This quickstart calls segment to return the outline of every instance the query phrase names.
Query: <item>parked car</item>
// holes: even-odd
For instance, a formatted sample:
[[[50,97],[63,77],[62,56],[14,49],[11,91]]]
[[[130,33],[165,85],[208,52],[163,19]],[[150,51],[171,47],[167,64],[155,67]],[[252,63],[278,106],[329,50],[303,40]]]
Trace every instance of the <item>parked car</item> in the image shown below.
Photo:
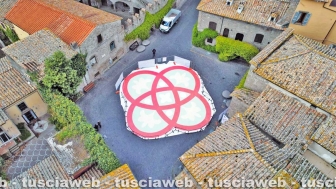
[[[181,16],[181,11],[176,9],[171,9],[163,19],[161,23],[160,28],[159,28],[161,32],[166,33],[168,33],[170,30],[178,21]]]

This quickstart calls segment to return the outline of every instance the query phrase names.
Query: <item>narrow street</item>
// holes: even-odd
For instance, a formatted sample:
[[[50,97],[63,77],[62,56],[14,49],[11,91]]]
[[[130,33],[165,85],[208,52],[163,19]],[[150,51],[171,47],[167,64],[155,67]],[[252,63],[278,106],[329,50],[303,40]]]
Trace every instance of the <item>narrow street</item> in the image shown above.
[[[93,124],[100,120],[102,124],[101,134],[106,136],[106,142],[111,149],[116,153],[121,162],[129,164],[135,176],[138,180],[145,179],[173,179],[173,174],[178,173],[179,157],[196,143],[207,135],[213,127],[220,113],[224,110],[223,103],[222,91],[227,90],[232,91],[248,68],[248,64],[236,62],[222,62],[218,61],[216,55],[194,47],[191,44],[191,37],[192,29],[198,18],[198,11],[196,10],[199,0],[188,0],[181,9],[182,15],[178,23],[168,34],[164,34],[156,30],[149,39],[151,43],[144,52],[140,53],[133,51],[129,52],[105,73],[100,80],[96,82],[96,87],[77,102],[85,114],[89,122]],[[120,74],[123,72],[125,77],[133,70],[137,69],[137,62],[142,60],[151,59],[153,47],[157,50],[156,57],[174,56],[175,55],[192,61],[194,68],[201,76],[206,87],[214,101],[217,111],[210,124],[205,131],[192,134],[187,134],[165,138],[157,140],[144,140],[134,135],[126,129],[124,113],[114,86]]]

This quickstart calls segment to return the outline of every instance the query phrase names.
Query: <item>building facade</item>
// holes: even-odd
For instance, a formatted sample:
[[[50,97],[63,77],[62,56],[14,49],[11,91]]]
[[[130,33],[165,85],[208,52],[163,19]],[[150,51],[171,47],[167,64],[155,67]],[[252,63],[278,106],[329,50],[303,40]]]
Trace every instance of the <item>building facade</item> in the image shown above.
[[[302,35],[306,37],[310,38],[327,45],[332,45],[332,47],[336,48],[336,0],[328,0],[330,1],[324,0],[319,1],[313,0],[301,0],[297,7],[297,8],[291,22],[290,27],[294,29],[294,33]]]
[[[51,31],[74,50],[87,55],[87,73],[83,80],[84,86],[92,82],[103,72],[107,69],[127,52],[126,44],[123,40],[124,33],[121,23],[121,17],[106,12],[72,0],[57,1],[59,0],[21,0],[7,13],[5,18],[14,24],[18,33],[25,32],[30,35],[36,32],[46,28]]]
[[[250,0],[227,0],[221,1],[217,0],[211,1],[202,0],[197,8],[199,10],[198,21],[198,30],[202,31],[207,28],[217,31],[220,35],[249,43],[261,49],[263,48],[278,36],[288,25],[298,3],[298,0],[290,1],[270,0],[272,1]],[[215,45],[215,40],[213,40],[212,45]]]
[[[13,140],[19,136],[20,136],[20,132],[17,128],[16,125],[20,123],[30,124],[36,122],[40,116],[41,117],[47,113],[47,105],[42,99],[35,85],[32,84],[23,70],[17,69],[18,65],[13,65],[8,57],[4,57],[0,59],[0,129],[0,155],[7,153],[9,149],[17,143]]]

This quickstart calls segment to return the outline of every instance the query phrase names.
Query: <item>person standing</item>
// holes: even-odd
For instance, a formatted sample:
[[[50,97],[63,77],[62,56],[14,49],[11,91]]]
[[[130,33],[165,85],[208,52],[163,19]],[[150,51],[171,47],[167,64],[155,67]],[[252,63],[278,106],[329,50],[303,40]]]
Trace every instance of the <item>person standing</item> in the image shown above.
[[[153,49],[153,51],[152,49],[153,57],[155,57],[156,49]]]
[[[102,122],[98,121],[97,124],[99,128],[100,130],[101,128],[101,123]]]
[[[98,124],[96,124],[95,123],[94,128],[98,133],[99,129],[99,128]]]

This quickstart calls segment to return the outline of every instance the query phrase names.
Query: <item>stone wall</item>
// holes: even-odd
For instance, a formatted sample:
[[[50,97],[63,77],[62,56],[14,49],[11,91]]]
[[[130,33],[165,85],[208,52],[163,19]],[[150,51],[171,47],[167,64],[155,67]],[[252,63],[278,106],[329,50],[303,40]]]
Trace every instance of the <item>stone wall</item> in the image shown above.
[[[251,65],[249,71],[248,70],[248,75],[245,82],[244,87],[248,89],[250,89],[254,91],[261,92],[265,89],[269,82],[263,78],[254,73],[253,71],[255,68],[255,66]]]
[[[121,21],[116,21],[116,22],[100,25],[96,27],[81,45],[80,48],[81,53],[87,53],[87,60],[86,58],[88,71],[86,78],[86,80],[88,83],[92,81],[101,74],[126,53],[127,51],[126,45],[123,39],[124,35],[124,31],[121,24]],[[96,59],[96,63],[91,65],[90,60],[95,57]],[[115,48],[111,50],[110,46],[113,41],[115,45]],[[99,44],[98,39],[99,34],[102,36],[102,40]]]
[[[209,22],[214,22],[217,24],[216,31],[222,36],[225,28],[229,29],[229,33],[228,37],[234,39],[235,39],[237,33],[240,33],[244,35],[243,41],[251,44],[255,46],[260,49],[262,49],[279,35],[281,34],[282,30],[278,30],[273,28],[267,27],[262,26],[250,23],[232,19],[223,17],[216,15],[200,11],[198,18],[198,30],[203,31],[204,29],[209,27]],[[262,43],[254,42],[256,34],[261,34],[265,37],[263,37]]]
[[[229,118],[233,117],[235,114],[240,113],[244,113],[245,111],[249,106],[249,104],[247,104],[239,99],[235,97],[232,97],[232,98],[227,114]]]

